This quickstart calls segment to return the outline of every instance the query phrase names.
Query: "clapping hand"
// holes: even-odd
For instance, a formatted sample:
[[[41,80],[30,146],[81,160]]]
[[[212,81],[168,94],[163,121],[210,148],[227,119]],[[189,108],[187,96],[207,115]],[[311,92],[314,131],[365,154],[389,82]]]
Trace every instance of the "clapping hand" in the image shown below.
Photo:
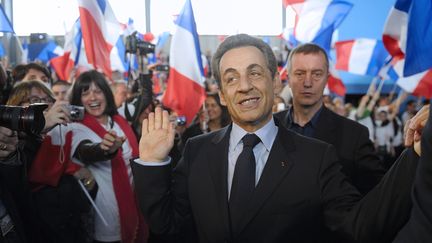
[[[170,122],[169,115],[167,111],[162,111],[161,107],[156,107],[154,114],[153,112],[149,114],[148,118],[143,121],[142,126],[141,139],[140,137],[139,145],[140,159],[144,161],[153,162],[159,162],[166,161],[168,155],[172,147],[173,147],[175,134],[174,124]]]

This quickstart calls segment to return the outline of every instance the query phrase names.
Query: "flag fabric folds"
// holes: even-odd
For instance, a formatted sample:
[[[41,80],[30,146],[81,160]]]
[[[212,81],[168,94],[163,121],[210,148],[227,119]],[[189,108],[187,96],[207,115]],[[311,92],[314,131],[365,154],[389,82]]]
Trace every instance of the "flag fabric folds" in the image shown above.
[[[0,8],[0,32],[8,32],[15,33],[13,29],[12,25],[4,11],[3,7],[1,5]]]
[[[432,2],[429,0],[418,0],[414,1],[410,0],[397,0],[394,6],[390,11],[386,23],[383,34],[383,41],[387,49],[392,56],[398,59],[406,59],[404,66],[403,73],[404,76],[410,76],[432,68],[432,37]]]
[[[329,73],[330,74],[328,79],[327,86],[330,92],[342,97],[344,97],[346,93],[346,88],[336,69],[335,69],[333,64],[330,64]]]
[[[376,76],[381,68],[385,63],[389,55],[382,42],[382,41],[371,39],[357,39],[355,40],[351,40],[336,42],[335,46],[336,54],[336,69],[341,70],[347,71],[355,74],[364,75]]]
[[[111,78],[112,71],[110,61],[110,54],[112,49],[116,44],[121,33],[122,27],[120,23],[117,20],[108,1],[104,0],[78,0],[82,33],[85,49],[88,62],[93,65],[95,69],[102,70],[104,74]]]
[[[187,120],[187,124],[190,124],[194,117],[196,115],[205,99],[205,94],[204,83],[205,79],[202,64],[200,47],[191,2],[191,0],[187,0],[181,12],[176,21],[177,27],[171,41],[170,56],[169,65],[170,63],[170,73],[166,91],[162,101],[164,105],[174,110],[180,115],[186,116]]]
[[[56,57],[50,60],[50,64],[53,68],[60,79],[65,80],[69,80],[71,73],[75,66],[83,62],[86,66],[87,61],[84,52],[81,56],[82,38],[81,25],[78,19],[73,26],[71,31],[68,32],[65,37],[64,54],[61,56]]]
[[[334,31],[341,23],[354,5],[346,1],[336,0],[285,0],[284,2],[285,6],[290,6],[295,11],[296,15],[294,30],[293,34],[296,40],[302,43],[311,42],[318,44],[323,48],[328,51],[330,50],[332,37]]]

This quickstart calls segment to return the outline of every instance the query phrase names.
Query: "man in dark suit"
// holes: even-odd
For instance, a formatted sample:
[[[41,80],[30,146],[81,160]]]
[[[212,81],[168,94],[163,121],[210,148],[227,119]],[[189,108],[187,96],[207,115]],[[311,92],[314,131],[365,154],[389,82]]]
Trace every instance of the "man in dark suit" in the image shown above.
[[[317,140],[308,138],[287,130],[273,119],[272,108],[275,87],[280,82],[275,57],[270,47],[261,40],[241,34],[229,37],[220,45],[214,56],[212,64],[215,76],[221,87],[220,95],[222,104],[227,106],[233,122],[231,126],[215,132],[193,138],[187,143],[181,160],[172,174],[170,168],[168,154],[173,142],[175,133],[167,112],[158,108],[143,123],[140,144],[140,158],[132,162],[135,186],[140,205],[152,231],[161,234],[177,232],[185,222],[193,220],[200,242],[320,242],[323,230],[327,228],[349,239],[357,239],[370,242],[391,239],[407,219],[410,208],[409,194],[416,166],[407,157],[397,162],[385,179],[362,199],[360,193],[351,185],[343,174],[333,146]],[[249,145],[250,136],[256,142]]]
[[[329,74],[329,65],[326,52],[319,46],[311,43],[307,43],[293,49],[290,53],[288,60],[288,66],[289,84],[293,94],[292,100],[293,104],[290,109],[275,114],[275,117],[279,119],[284,126],[291,130],[303,135],[321,140],[333,145],[336,149],[344,174],[349,178],[351,183],[364,195],[373,188],[381,179],[385,171],[380,160],[376,155],[373,143],[370,141],[368,129],[364,126],[347,118],[341,116],[326,108],[323,104],[323,92],[328,80]]]

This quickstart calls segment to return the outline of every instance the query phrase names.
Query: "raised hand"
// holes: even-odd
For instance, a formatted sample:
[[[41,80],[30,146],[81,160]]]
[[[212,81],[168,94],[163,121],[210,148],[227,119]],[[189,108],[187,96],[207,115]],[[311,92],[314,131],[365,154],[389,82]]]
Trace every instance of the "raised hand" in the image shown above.
[[[170,150],[173,147],[175,134],[174,124],[170,122],[169,115],[167,111],[162,111],[161,107],[156,107],[154,114],[153,112],[149,114],[148,119],[145,119],[142,124],[142,128],[141,137],[139,143],[139,149],[140,159],[144,161],[151,162],[161,162],[166,160]]]
[[[102,141],[100,144],[101,149],[105,151],[106,151],[107,154],[112,154],[118,150],[126,139],[127,138],[123,137],[117,136],[116,132],[111,130],[104,136]]]

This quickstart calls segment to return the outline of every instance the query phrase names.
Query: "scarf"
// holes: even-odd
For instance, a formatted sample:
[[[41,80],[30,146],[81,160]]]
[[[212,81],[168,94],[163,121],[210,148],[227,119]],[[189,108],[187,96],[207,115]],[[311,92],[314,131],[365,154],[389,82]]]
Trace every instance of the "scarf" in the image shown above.
[[[111,161],[111,166],[113,187],[119,210],[120,223],[121,229],[121,243],[147,242],[148,228],[141,214],[138,209],[135,197],[129,178],[126,165],[122,155],[122,148],[120,147],[116,153],[115,157]],[[132,156],[135,157],[139,155],[137,139],[132,129],[126,120],[119,115],[115,115],[111,118],[118,124],[125,135],[132,149]],[[101,138],[102,138],[108,133],[96,119],[95,117],[85,114],[84,119],[80,122],[89,128]]]

